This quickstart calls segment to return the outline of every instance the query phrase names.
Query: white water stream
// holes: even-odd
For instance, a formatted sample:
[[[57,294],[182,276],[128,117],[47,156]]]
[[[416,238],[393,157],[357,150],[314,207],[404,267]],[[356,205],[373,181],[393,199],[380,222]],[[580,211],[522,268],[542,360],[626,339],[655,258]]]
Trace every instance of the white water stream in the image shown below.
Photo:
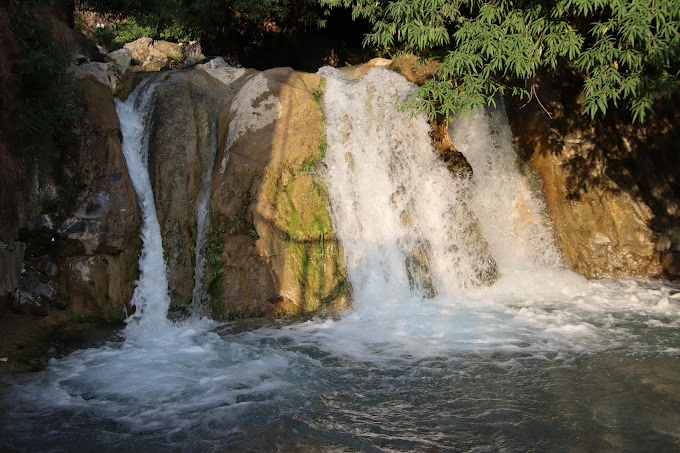
[[[462,152],[474,170],[472,198],[471,205],[497,262],[503,267],[506,273],[512,269],[538,270],[542,268],[558,268],[562,259],[554,241],[549,218],[538,187],[530,188],[529,181],[533,180],[535,185],[541,184],[535,175],[526,176],[521,173],[513,146],[512,133],[506,116],[502,98],[497,98],[497,109],[480,109],[460,117],[450,125],[449,132],[456,148]]]
[[[167,299],[167,281],[153,270],[164,270],[162,260],[149,268],[140,260],[142,272],[135,296],[142,318],[120,338],[53,360],[42,373],[13,379],[0,396],[0,449],[7,450],[365,451],[671,451],[680,449],[680,290],[664,282],[590,281],[561,269],[540,204],[516,168],[503,111],[480,112],[452,126],[453,138],[474,167],[475,177],[466,183],[452,179],[430,149],[425,119],[398,112],[393,108],[414,88],[393,72],[374,69],[360,81],[349,80],[330,68],[321,72],[326,78],[325,104],[329,147],[326,172],[336,230],[345,247],[355,307],[338,319],[312,319],[259,328],[197,320],[168,325],[163,309],[149,302]],[[458,202],[465,202],[476,216],[501,275],[493,286],[480,286],[476,268],[487,265],[475,243],[462,239],[471,219]],[[118,105],[126,142],[143,143],[142,118],[152,89],[141,89],[136,103]],[[144,260],[162,253],[160,239],[145,239]],[[129,159],[132,173],[145,173],[143,150],[139,160]],[[143,206],[153,206],[153,197],[139,196]],[[154,228],[145,211],[144,230]],[[158,321],[162,329],[141,329]],[[134,186],[145,195],[151,185]]]
[[[217,149],[217,141],[216,120],[209,122],[209,129],[207,134],[208,142],[202,156],[202,173],[196,209],[197,233],[195,251],[194,282],[194,287],[192,293],[191,311],[194,317],[201,317],[203,314],[202,307],[206,297],[206,292],[203,286],[203,280],[206,264],[207,235],[209,226],[210,202],[212,183],[212,177]]]
[[[139,336],[153,336],[156,330],[168,328],[167,314],[170,303],[166,266],[163,254],[162,240],[151,181],[149,175],[149,136],[148,132],[153,108],[154,83],[145,82],[140,84],[128,97],[125,102],[116,100],[116,108],[119,118],[123,140],[122,146],[131,180],[136,192],[142,215],[141,235],[142,239],[142,252],[139,262],[140,274],[131,303],[137,310],[128,321],[130,334],[134,331]]]

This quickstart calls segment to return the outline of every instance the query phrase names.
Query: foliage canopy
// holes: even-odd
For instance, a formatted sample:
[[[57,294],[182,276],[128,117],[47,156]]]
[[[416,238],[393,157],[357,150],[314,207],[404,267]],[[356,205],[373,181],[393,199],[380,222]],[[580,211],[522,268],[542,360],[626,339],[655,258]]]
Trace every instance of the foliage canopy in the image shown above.
[[[584,113],[592,118],[622,104],[629,110],[634,121],[643,121],[657,99],[678,89],[680,70],[680,0],[497,0],[490,2],[474,0],[318,0],[329,11],[335,7],[352,8],[353,18],[365,18],[373,25],[372,32],[365,36],[364,45],[390,52],[405,51],[440,60],[441,65],[430,81],[418,89],[409,106],[424,108],[432,119],[439,114],[447,117],[475,106],[494,103],[494,94],[508,92],[529,100],[535,95],[533,81],[540,70],[568,71],[579,84],[581,79],[585,96]]]
[[[80,7],[125,18],[117,27],[114,46],[142,36],[147,36],[175,41],[185,41],[203,39],[215,33],[232,33],[255,40],[267,28],[294,29],[324,25],[320,6],[316,0],[147,0],[142,2],[138,0],[79,0]]]
[[[49,134],[59,143],[63,143],[70,139],[69,126],[78,119],[80,113],[76,101],[76,88],[72,78],[67,70],[70,63],[69,55],[66,49],[54,40],[49,21],[40,12],[49,2],[45,0],[12,0],[9,5],[9,11],[12,24],[12,32],[19,48],[19,55],[14,64],[14,69],[21,80],[22,89],[20,93],[14,93],[24,104],[19,119],[20,132],[29,141],[36,141]]]

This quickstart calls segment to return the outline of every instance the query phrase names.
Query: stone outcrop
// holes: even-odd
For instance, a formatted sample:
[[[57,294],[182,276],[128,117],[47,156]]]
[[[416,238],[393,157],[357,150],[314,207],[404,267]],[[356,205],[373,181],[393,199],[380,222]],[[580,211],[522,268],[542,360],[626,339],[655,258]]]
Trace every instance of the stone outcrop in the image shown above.
[[[143,71],[158,71],[170,67],[174,64],[178,68],[182,61],[183,54],[179,44],[170,43],[166,41],[154,40],[147,37],[143,37],[132,42],[125,44],[124,49],[129,52],[133,65],[140,66]]]
[[[275,316],[313,311],[325,306],[339,306],[345,303],[345,284],[341,253],[331,225],[325,186],[315,171],[324,153],[323,115],[318,102],[322,87],[320,77],[283,68],[260,72],[230,67],[219,58],[191,70],[171,73],[161,78],[156,87],[150,134],[149,163],[167,265],[172,305],[177,308],[191,304],[194,286],[195,250],[199,227],[197,208],[209,170],[214,166],[211,188],[206,270],[203,284],[207,294],[207,312],[217,319],[251,316]]]
[[[614,185],[590,187],[578,196],[570,196],[568,160],[573,158],[577,150],[569,146],[558,155],[550,153],[537,153],[530,159],[543,183],[544,192],[566,264],[575,271],[590,278],[608,277],[615,278],[651,278],[660,276],[661,272],[654,233],[648,225],[653,218],[652,212],[644,202],[634,199],[630,194]],[[603,168],[595,163],[588,170],[590,177],[603,178]]]
[[[75,74],[82,115],[72,130],[73,141],[60,145],[46,139],[32,159],[25,162],[23,178],[13,194],[7,194],[3,206],[2,237],[10,239],[0,252],[2,264],[6,268],[2,298],[10,295],[11,303],[4,304],[23,313],[44,316],[52,309],[68,308],[73,315],[91,319],[120,320],[124,319],[137,275],[137,262],[140,244],[137,204],[121,149],[120,133],[111,86],[84,72]]]
[[[125,83],[130,72],[155,72],[163,70],[192,66],[205,59],[199,43],[193,43],[186,45],[143,37],[126,45],[122,48],[101,56],[96,60],[89,56],[77,54],[70,69],[76,78],[94,77],[99,82],[110,86],[112,91],[118,95],[124,95],[128,90]]]
[[[323,116],[318,100],[322,90],[320,77],[281,68],[263,73],[230,67],[219,58],[192,69],[159,76],[150,131],[149,165],[166,256],[172,303],[176,307],[186,306],[192,300],[197,232],[197,204],[207,172],[214,165],[207,267],[204,284],[209,297],[208,311],[217,318],[299,313],[345,304],[346,289],[340,248],[333,234],[324,184],[315,172],[324,153]],[[138,276],[139,238],[139,211],[122,152],[120,131],[112,93],[128,91],[141,77],[128,78],[128,49],[106,55],[106,62],[83,62],[72,70],[82,93],[83,118],[75,132],[78,142],[51,158],[52,170],[36,174],[38,190],[22,204],[37,207],[25,216],[47,241],[30,256],[31,272],[58,283],[61,296],[73,313],[111,320],[124,318]],[[17,295],[22,311],[43,314],[44,299],[25,291]],[[46,253],[48,259],[43,264],[40,257]]]
[[[676,250],[680,250],[680,237],[673,234],[672,226],[677,224],[678,211],[672,182],[678,161],[667,156],[676,155],[678,141],[667,132],[673,129],[666,124],[674,115],[652,117],[645,125],[630,126],[629,120],[619,118],[613,113],[606,118],[590,122],[581,115],[576,95],[567,87],[547,87],[537,94],[553,116],[551,120],[535,101],[523,108],[517,100],[508,99],[508,114],[518,148],[540,177],[549,212],[553,220],[558,241],[568,267],[589,278],[641,278],[678,277]]]
[[[213,313],[219,317],[266,314],[275,315],[313,311],[325,306],[344,306],[346,291],[342,254],[332,229],[325,186],[316,171],[325,151],[323,114],[318,101],[323,89],[321,78],[315,75],[299,73],[287,68],[278,68],[249,76],[234,98],[221,112],[218,153],[213,180],[211,250],[212,271],[208,275],[208,289],[213,301]]]
[[[55,239],[54,252],[62,295],[71,302],[71,310],[110,320],[124,318],[137,276],[137,260],[140,249],[139,218],[136,196],[129,177],[121,146],[120,131],[111,88],[90,76],[77,80],[83,96],[83,113],[78,132],[79,142],[65,151],[62,171],[68,188],[63,195],[72,199],[71,207],[48,221],[45,228],[53,233]]]
[[[194,43],[187,45],[173,43],[161,40],[154,40],[147,37],[143,37],[132,42],[125,44],[123,49],[129,53],[132,65],[137,66],[139,70],[146,71],[159,71],[165,69],[173,69],[196,64],[205,58],[201,51],[200,44]]]
[[[210,165],[209,160],[214,158],[216,143],[216,118],[230,91],[227,87],[201,71],[174,72],[157,85],[155,96],[151,134],[149,163],[168,270],[171,297],[174,305],[181,306],[191,302],[194,283],[195,249],[197,233],[197,203],[203,174]]]
[[[19,241],[15,241],[8,243],[0,242],[0,297],[5,297],[13,292],[19,286],[20,276],[23,269],[23,265],[26,248],[26,244]]]
[[[326,147],[320,98],[324,95],[322,78],[283,67],[262,72],[231,67],[219,58],[191,69],[160,74],[150,140],[150,168],[165,250],[173,305],[180,307],[191,303],[197,232],[197,206],[206,172],[212,169],[206,272],[202,283],[207,293],[207,311],[215,318],[274,316],[348,306],[348,293],[341,246],[333,233],[325,185],[319,175]],[[120,130],[113,97],[126,92],[148,72],[196,63],[203,58],[199,48],[178,46],[146,38],[102,58],[78,58],[71,68],[80,90],[83,116],[73,131],[75,142],[62,148],[46,139],[38,154],[24,165],[20,190],[2,208],[0,252],[0,311],[7,308],[42,317],[51,309],[69,308],[74,314],[108,320],[123,320],[138,276],[140,214],[121,148]],[[655,143],[652,132],[606,128],[577,121],[557,99],[554,120],[545,122],[541,109],[532,105],[509,117],[520,149],[539,175],[566,265],[588,277],[680,277],[680,230],[674,227],[680,214],[672,174],[678,164],[653,153],[679,138],[665,131]],[[380,59],[344,70],[351,77],[360,77],[372,66],[389,67],[418,85],[426,82],[436,68],[406,56],[393,61]],[[451,171],[469,177],[470,167],[451,144],[444,125],[436,123],[432,125],[435,145]],[[414,250],[413,279],[424,282],[427,273],[422,250]],[[672,130],[661,119],[654,130]],[[602,141],[602,135],[621,137],[615,140]],[[649,142],[653,152],[646,156],[644,146]],[[519,111],[519,105],[509,102],[510,111]],[[495,273],[483,277],[490,282],[497,278]]]

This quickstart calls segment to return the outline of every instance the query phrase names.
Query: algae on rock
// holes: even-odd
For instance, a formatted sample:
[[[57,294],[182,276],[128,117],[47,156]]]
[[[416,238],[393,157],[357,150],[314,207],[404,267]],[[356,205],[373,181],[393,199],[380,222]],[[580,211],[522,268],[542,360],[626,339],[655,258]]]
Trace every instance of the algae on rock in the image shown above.
[[[315,169],[324,157],[325,145],[323,113],[318,103],[323,89],[321,77],[315,75],[298,73],[288,68],[277,68],[257,74],[242,84],[230,105],[224,107],[219,122],[219,149],[213,181],[211,243],[219,245],[219,253],[212,249],[211,259],[214,264],[206,277],[211,299],[212,317],[223,318],[262,315],[276,316],[313,311],[328,305],[341,306],[346,304],[343,256],[332,228],[326,187]]]

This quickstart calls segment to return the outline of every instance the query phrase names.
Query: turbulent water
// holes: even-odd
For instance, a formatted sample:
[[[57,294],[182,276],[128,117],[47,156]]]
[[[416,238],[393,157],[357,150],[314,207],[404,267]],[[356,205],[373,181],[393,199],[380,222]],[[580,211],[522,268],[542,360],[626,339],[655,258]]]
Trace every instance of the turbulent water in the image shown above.
[[[193,320],[161,326],[148,335],[130,335],[127,330],[98,347],[78,351],[52,361],[44,372],[3,381],[1,401],[0,450],[196,451],[477,451],[678,451],[680,441],[680,288],[663,282],[586,280],[561,268],[541,204],[515,166],[502,109],[477,113],[454,124],[451,135],[474,167],[475,177],[464,183],[450,179],[433,155],[424,120],[393,109],[413,89],[398,74],[374,69],[361,81],[348,80],[334,70],[325,70],[329,149],[325,169],[337,232],[345,246],[356,307],[339,318],[298,320],[267,327]],[[475,214],[501,275],[493,286],[481,286],[464,270],[480,265],[474,246],[455,240],[468,216],[459,217],[452,200],[464,201]],[[137,290],[165,295],[168,286],[146,287],[143,273]]]

